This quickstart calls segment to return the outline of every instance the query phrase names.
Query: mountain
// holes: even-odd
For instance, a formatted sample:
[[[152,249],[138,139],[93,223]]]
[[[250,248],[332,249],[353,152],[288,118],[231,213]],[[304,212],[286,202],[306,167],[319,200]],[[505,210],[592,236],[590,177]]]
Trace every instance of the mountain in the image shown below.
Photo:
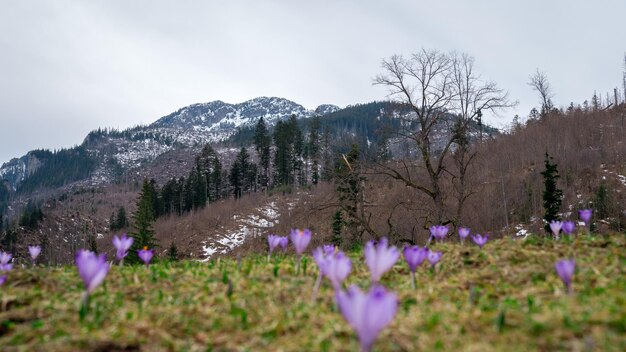
[[[0,170],[0,179],[13,196],[8,198],[14,199],[23,195],[23,203],[32,195],[43,195],[42,191],[47,190],[51,191],[88,188],[115,182],[134,182],[144,178],[155,179],[159,185],[171,179],[187,175],[196,156],[206,143],[221,143],[214,148],[227,167],[241,146],[251,145],[255,123],[262,117],[270,129],[280,120],[285,120],[294,114],[299,120],[300,127],[305,133],[314,116],[323,116],[322,123],[323,130],[330,133],[330,146],[334,153],[346,153],[355,142],[366,154],[379,155],[384,152],[393,157],[414,157],[417,152],[416,147],[399,141],[396,133],[413,112],[405,106],[386,101],[352,105],[342,109],[334,105],[321,105],[314,110],[310,110],[290,100],[274,97],[261,97],[237,104],[230,104],[220,101],[190,105],[161,118],[149,125],[130,128],[122,131],[111,129],[100,129],[90,132],[79,146],[53,152],[46,150],[36,150],[3,164]],[[435,133],[432,137],[434,151],[441,148],[450,133],[450,126],[456,117],[449,115],[441,125],[435,126]],[[478,127],[473,125],[470,135],[477,135]],[[0,211],[10,203],[0,200]],[[486,134],[498,133],[494,129],[487,128]]]
[[[80,146],[60,151],[66,154],[71,150],[89,164],[87,175],[83,172],[75,173],[58,182],[46,182],[41,186],[56,187],[77,181],[92,185],[109,182],[127,170],[138,168],[169,152],[189,148],[196,150],[208,142],[221,142],[232,136],[241,128],[253,126],[259,118],[263,117],[269,126],[292,115],[302,118],[307,118],[317,115],[323,115],[339,110],[335,105],[322,105],[314,110],[308,110],[301,105],[287,99],[275,97],[260,97],[237,104],[229,104],[218,100],[213,102],[190,105],[159,119],[150,125],[133,127],[123,131],[99,129],[88,134]],[[49,177],[51,170],[44,166],[54,160],[55,165],[62,167],[67,166],[65,158],[61,161],[58,155],[47,151],[32,151],[19,158],[14,158],[0,167],[0,179],[5,180],[13,190],[24,189],[24,184],[28,179]],[[37,187],[33,185],[26,188],[32,190]]]

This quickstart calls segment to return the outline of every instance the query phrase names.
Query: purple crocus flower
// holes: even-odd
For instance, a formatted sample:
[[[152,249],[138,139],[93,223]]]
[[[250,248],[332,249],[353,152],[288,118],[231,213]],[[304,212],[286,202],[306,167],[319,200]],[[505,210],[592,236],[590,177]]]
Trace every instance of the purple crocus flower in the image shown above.
[[[485,235],[483,236],[479,234],[477,234],[471,237],[474,243],[477,244],[481,250],[483,246],[487,243],[488,239],[488,235]]]
[[[290,237],[296,251],[297,255],[296,269],[296,273],[299,273],[300,264],[302,255],[306,249],[306,248],[310,242],[311,238],[311,231],[308,229],[301,230],[299,229],[292,229],[290,233]]]
[[[428,248],[424,247],[420,248],[419,246],[405,246],[403,252],[404,257],[409,267],[411,272],[415,272],[418,266],[422,264],[426,258],[428,254]]]
[[[328,257],[324,275],[330,280],[335,290],[339,290],[343,282],[347,277],[351,271],[352,265],[351,261],[343,252],[339,251],[339,252],[333,254]]]
[[[317,278],[314,285],[313,292],[312,300],[316,302],[317,293],[321,284],[322,278],[325,274],[327,269],[328,264],[328,260],[327,253],[323,247],[317,247],[312,254],[313,258],[319,269]],[[299,267],[299,261],[298,264]]]
[[[317,247],[313,252],[312,254],[313,258],[319,269],[319,276],[321,279],[321,277],[325,272],[327,260],[327,252],[323,250],[325,249],[322,247]]]
[[[340,290],[336,296],[338,307],[343,316],[349,324],[355,331],[358,337],[361,351],[366,352],[371,351],[373,345],[380,332],[392,321],[396,314],[398,303],[396,294],[392,292],[388,292],[381,286],[374,286],[369,292],[365,293],[355,286],[351,286],[346,292]]]
[[[306,249],[311,239],[311,231],[308,229],[301,230],[297,229],[292,229],[290,233],[291,240],[293,244],[298,255],[302,255]]]
[[[569,293],[572,293],[571,283],[575,270],[575,260],[573,259],[567,260],[563,259],[558,261],[557,261],[555,265],[555,269],[558,275],[564,283]]]
[[[437,252],[430,250],[429,251],[427,257],[427,259],[431,265],[432,268],[436,267],[435,266],[440,260],[442,256],[442,253],[438,251]]]
[[[97,255],[89,250],[81,250],[76,254],[75,261],[79,275],[84,283],[87,295],[91,293],[94,289],[102,283],[108,272],[110,267],[106,260],[105,254]]]
[[[0,271],[8,271],[12,270],[13,266],[10,262],[13,256],[9,253],[0,251]]]
[[[128,237],[126,234],[122,234],[120,237],[116,236],[113,237],[112,242],[116,250],[116,257],[121,266],[123,260],[127,255],[130,248],[134,240],[132,237]]]
[[[3,275],[1,276],[0,277],[0,286],[1,286],[5,283],[7,279],[7,275]]]
[[[138,250],[137,252],[140,259],[148,266],[153,256],[153,249],[148,249],[145,245],[144,248],[142,250]]]
[[[578,213],[580,218],[584,223],[585,221],[586,226],[588,226],[590,222],[593,212],[593,210],[591,209],[580,209],[582,210],[578,210]]]
[[[552,232],[556,240],[557,239],[559,238],[559,234],[562,227],[562,222],[560,221],[552,220],[549,225]]]
[[[323,245],[322,248],[325,254],[327,255],[331,255],[335,253],[335,246],[331,245]]]
[[[422,264],[426,258],[428,254],[428,248],[425,247],[421,248],[417,246],[405,246],[403,252],[406,261],[410,269],[411,285],[414,290],[416,286],[415,279],[415,272],[418,266]]]
[[[390,269],[391,269],[398,259],[400,254],[396,247],[388,247],[388,243],[387,239],[383,237],[375,246],[374,241],[367,241],[364,252],[366,264],[369,268],[371,276],[371,281],[375,283],[379,281],[383,274]]]
[[[470,233],[470,229],[465,227],[459,227],[458,229],[458,233],[462,243],[464,240],[468,237]]]
[[[268,258],[268,262],[269,262],[271,255],[273,251],[276,247],[280,245],[281,241],[281,237],[273,234],[270,234],[268,237],[269,251]]]
[[[565,234],[569,235],[573,233],[575,229],[576,225],[573,221],[564,221],[562,225],[562,230]]]
[[[39,246],[28,246],[28,248],[29,254],[33,262],[34,264],[34,262],[41,252],[41,247]]]
[[[434,238],[440,241],[443,241],[446,237],[448,233],[449,229],[447,226],[440,225],[430,226],[430,232],[431,238]]]
[[[279,237],[279,243],[284,253],[285,250],[286,251],[288,245],[288,241],[289,241],[287,236],[282,236],[284,237]]]

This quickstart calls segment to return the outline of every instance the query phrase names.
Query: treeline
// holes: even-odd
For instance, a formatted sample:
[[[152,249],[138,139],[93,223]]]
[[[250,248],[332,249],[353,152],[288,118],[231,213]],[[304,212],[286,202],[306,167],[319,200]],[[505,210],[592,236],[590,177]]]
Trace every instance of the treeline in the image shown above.
[[[278,121],[271,132],[263,118],[259,119],[254,127],[254,132],[251,137],[252,145],[241,148],[228,168],[224,167],[221,158],[208,143],[196,158],[195,162],[187,177],[173,178],[159,188],[153,180],[149,182],[150,192],[154,193],[152,210],[156,217],[168,214],[181,214],[203,207],[207,204],[228,197],[238,198],[247,193],[274,190],[283,192],[289,191],[295,187],[304,187],[331,180],[333,176],[335,155],[339,151],[328,126],[323,126],[319,116],[306,120],[307,130],[303,129],[294,115],[287,120]]]
[[[111,128],[99,128],[89,133],[86,139],[87,145],[105,137],[116,138],[121,138],[132,141],[139,141],[148,139],[150,140],[154,140],[169,146],[173,145],[175,142],[173,138],[169,136],[153,132],[140,130],[142,126],[136,126],[122,131]]]
[[[365,104],[356,104],[326,115],[322,116],[322,134],[327,129],[330,139],[334,141],[333,148],[340,148],[344,153],[349,151],[353,143],[357,143],[361,150],[367,150],[372,148],[372,144],[377,145],[391,136],[393,131],[397,131],[401,120],[394,118],[395,114],[403,114],[409,111],[406,107],[396,103],[386,101],[384,102],[373,102]],[[256,126],[241,127],[237,134],[230,138],[230,142],[236,145],[246,144],[254,138]],[[311,126],[319,116],[306,119],[297,120],[302,131],[309,131]],[[273,133],[276,126],[269,131]]]
[[[46,150],[38,150],[31,152],[35,157],[40,160],[41,166],[32,174],[19,184],[17,191],[19,193],[28,193],[42,187],[59,187],[77,180],[87,178],[98,165],[98,157],[91,155],[84,147],[80,146],[69,149],[63,149],[53,152]]]

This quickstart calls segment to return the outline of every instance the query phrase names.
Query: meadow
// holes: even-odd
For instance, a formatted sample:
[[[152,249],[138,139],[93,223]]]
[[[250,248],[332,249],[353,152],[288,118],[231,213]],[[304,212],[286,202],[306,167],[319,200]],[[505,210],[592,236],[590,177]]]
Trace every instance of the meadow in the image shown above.
[[[80,301],[84,288],[75,266],[14,268],[0,289],[0,351],[359,351],[357,336],[338,310],[330,281],[324,279],[314,302],[312,295],[318,271],[309,248],[296,274],[296,257],[290,250],[276,253],[268,261],[266,253],[235,258],[218,258],[205,263],[193,261],[158,261],[149,266],[112,266],[104,282],[91,295],[89,312],[80,318]],[[407,264],[401,257],[379,282],[398,296],[398,306],[394,319],[382,332],[372,348],[377,351],[626,351],[626,235],[616,233],[611,235],[582,235],[555,240],[533,235],[524,240],[502,239],[491,240],[481,249],[472,243],[445,242],[432,244],[431,248],[442,252],[443,256],[433,271],[426,263],[416,271],[416,289],[412,288]],[[360,250],[346,252],[352,261],[352,271],[343,286],[354,284],[366,290],[370,287],[370,275]],[[555,270],[555,262],[563,258],[576,258],[576,269],[570,295]]]

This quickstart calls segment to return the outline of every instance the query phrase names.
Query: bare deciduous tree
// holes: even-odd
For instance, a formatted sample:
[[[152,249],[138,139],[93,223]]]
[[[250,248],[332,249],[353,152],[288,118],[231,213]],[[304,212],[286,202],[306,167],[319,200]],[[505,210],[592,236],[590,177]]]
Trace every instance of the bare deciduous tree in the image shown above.
[[[543,117],[551,111],[553,107],[552,99],[554,96],[552,89],[547,77],[546,73],[537,69],[533,75],[529,76],[529,80],[528,84],[540,95],[541,103],[541,117]]]
[[[412,114],[402,117],[401,137],[412,142],[417,148],[420,159],[417,163],[411,159],[378,164],[378,171],[428,196],[433,201],[433,211],[424,220],[424,226],[435,223],[444,223],[456,222],[462,213],[463,203],[470,193],[465,187],[465,175],[470,163],[474,158],[469,151],[468,126],[482,111],[493,110],[510,106],[506,92],[497,87],[496,83],[483,81],[474,71],[474,59],[467,54],[443,53],[436,50],[423,49],[407,59],[397,54],[382,62],[383,72],[374,79],[374,84],[389,87],[389,96],[412,109]],[[447,178],[446,174],[459,181],[457,189],[460,206],[453,217],[446,214],[445,196],[442,185]],[[439,141],[436,149],[433,141],[435,128],[445,126],[453,131],[445,141]],[[459,170],[458,174],[448,169],[445,162],[452,149],[456,149]],[[426,170],[427,181],[421,180],[415,174],[415,169]],[[459,115],[456,120],[449,117]]]
[[[457,207],[454,221],[455,225],[463,222],[463,209],[466,200],[474,193],[467,177],[468,171],[477,154],[476,150],[471,148],[469,132],[470,122],[475,121],[481,122],[482,113],[486,111],[496,111],[514,106],[517,102],[510,102],[506,91],[498,87],[496,83],[491,81],[483,81],[482,77],[474,71],[474,58],[465,53],[461,54],[451,53],[453,90],[452,110],[458,117],[455,127],[453,136],[456,149],[453,155],[454,162],[457,168],[453,178],[453,183],[457,196]]]

